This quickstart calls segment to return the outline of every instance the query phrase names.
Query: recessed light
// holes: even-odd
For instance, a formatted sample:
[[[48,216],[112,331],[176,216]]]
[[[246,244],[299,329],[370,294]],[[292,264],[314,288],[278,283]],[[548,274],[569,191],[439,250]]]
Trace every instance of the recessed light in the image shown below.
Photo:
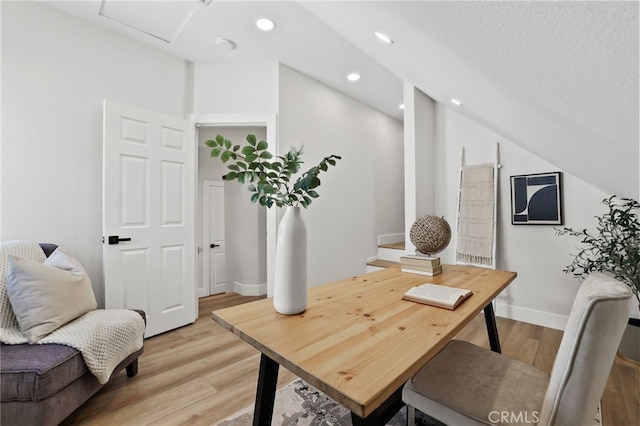
[[[348,80],[354,82],[354,81],[358,81],[360,78],[361,77],[360,74],[356,73],[352,73],[347,76],[347,78]]]
[[[390,37],[385,34],[375,31],[374,33],[377,37],[379,39],[384,42],[388,44],[393,44],[394,42]]]
[[[399,109],[404,110],[405,106],[404,104],[400,104],[399,107]]]
[[[275,23],[273,20],[266,18],[261,18],[256,21],[256,25],[260,30],[265,31],[272,31],[275,27]]]
[[[459,106],[463,106],[463,103],[459,100],[455,98],[451,98],[451,102],[456,105]]]

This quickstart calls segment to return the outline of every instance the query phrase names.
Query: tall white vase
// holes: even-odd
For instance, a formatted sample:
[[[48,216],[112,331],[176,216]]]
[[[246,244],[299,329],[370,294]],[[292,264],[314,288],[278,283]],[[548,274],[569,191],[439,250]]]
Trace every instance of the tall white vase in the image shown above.
[[[275,275],[273,304],[276,311],[282,314],[289,315],[299,314],[307,308],[307,239],[306,228],[301,213],[301,207],[287,207],[286,211],[279,224],[277,238]]]

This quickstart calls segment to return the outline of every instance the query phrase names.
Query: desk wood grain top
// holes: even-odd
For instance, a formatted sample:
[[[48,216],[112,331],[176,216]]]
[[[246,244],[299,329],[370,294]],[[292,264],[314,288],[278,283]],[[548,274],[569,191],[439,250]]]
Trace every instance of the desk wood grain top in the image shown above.
[[[211,318],[280,364],[362,417],[366,417],[374,410],[436,354],[475,316],[509,284],[515,279],[517,273],[465,266],[444,265],[442,274],[432,277],[401,272],[398,267],[356,276],[309,289],[307,310],[301,314],[290,316],[278,314],[273,307],[271,298],[214,311]],[[403,300],[402,295],[410,288],[427,282],[472,290],[474,294],[453,311]]]

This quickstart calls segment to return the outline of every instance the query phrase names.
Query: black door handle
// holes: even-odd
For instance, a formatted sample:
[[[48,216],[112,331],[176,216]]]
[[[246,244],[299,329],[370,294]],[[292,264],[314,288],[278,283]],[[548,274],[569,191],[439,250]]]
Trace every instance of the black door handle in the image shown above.
[[[121,238],[117,235],[113,236],[109,236],[108,239],[108,244],[113,245],[113,244],[117,244],[122,241],[131,241],[131,238]]]
[[[210,243],[210,248],[220,247],[220,245],[218,244],[212,243],[211,245]]]

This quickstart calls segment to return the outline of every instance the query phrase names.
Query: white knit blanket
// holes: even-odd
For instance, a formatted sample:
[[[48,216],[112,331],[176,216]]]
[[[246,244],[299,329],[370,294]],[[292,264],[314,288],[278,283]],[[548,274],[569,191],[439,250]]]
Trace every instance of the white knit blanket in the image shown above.
[[[496,201],[494,195],[494,164],[482,164],[484,165],[465,166],[462,170],[458,222],[456,263],[486,266],[493,266],[493,245],[495,244],[494,205]]]
[[[87,313],[59,328],[39,341],[38,344],[61,344],[73,347],[81,352],[87,366],[93,375],[103,384],[107,382],[116,366],[132,353],[142,348],[145,325],[141,316],[134,311],[125,309],[111,309],[105,310],[99,309]]]
[[[108,309],[91,311],[66,324],[40,340],[37,344],[61,344],[70,346],[80,351],[89,370],[103,384],[107,382],[116,366],[132,353],[142,348],[145,326],[144,321],[138,313],[125,309]],[[7,344],[29,343],[19,330],[19,326],[7,295],[6,286],[8,263],[8,254],[43,263],[46,257],[37,243],[26,241],[9,241],[0,243],[0,342]]]

